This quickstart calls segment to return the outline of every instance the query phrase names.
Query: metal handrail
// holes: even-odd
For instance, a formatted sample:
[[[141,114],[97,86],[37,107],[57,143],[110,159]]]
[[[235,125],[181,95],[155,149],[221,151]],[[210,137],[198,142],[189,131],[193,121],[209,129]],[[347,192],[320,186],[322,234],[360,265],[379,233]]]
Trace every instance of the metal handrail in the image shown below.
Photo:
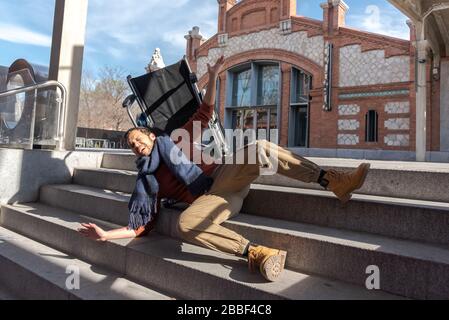
[[[61,97],[58,97],[56,101],[58,102],[58,112],[59,114],[57,126],[58,142],[58,150],[64,150],[64,139],[66,124],[67,97],[67,90],[63,84],[59,82],[54,80],[44,82],[19,88],[8,90],[9,91],[0,92],[0,98],[3,98],[19,94],[51,87],[57,87],[61,92]]]

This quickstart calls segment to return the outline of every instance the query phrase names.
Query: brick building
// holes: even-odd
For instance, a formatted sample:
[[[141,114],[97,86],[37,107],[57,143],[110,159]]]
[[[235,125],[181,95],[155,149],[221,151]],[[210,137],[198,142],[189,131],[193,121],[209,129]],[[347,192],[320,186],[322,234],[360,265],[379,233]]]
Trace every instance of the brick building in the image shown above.
[[[323,21],[296,16],[296,0],[218,0],[219,11],[218,24],[218,33],[206,41],[195,26],[187,36],[187,57],[198,76],[200,88],[207,84],[207,63],[213,63],[222,53],[226,58],[225,70],[219,75],[217,107],[225,128],[279,128],[279,145],[295,148],[367,150],[406,151],[412,154],[415,149],[416,131],[415,48],[412,43],[415,38],[414,27],[409,22],[411,41],[404,40],[357,30],[345,27],[345,16],[349,7],[342,0],[329,0],[321,5],[323,12]],[[427,151],[440,151],[439,78],[433,76],[433,61],[429,59],[427,65],[428,102],[427,107]]]

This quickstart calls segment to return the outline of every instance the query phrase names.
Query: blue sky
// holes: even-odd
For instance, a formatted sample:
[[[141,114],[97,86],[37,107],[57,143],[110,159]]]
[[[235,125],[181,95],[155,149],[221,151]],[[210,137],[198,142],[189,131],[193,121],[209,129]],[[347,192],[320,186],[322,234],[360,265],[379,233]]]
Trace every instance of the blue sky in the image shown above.
[[[175,62],[182,57],[185,51],[185,40],[183,36],[195,25],[199,26],[204,36],[209,37],[215,34],[218,9],[217,0],[89,0],[88,22],[83,70],[95,74],[99,68],[105,65],[122,67],[126,73],[141,75],[155,48],[160,47],[166,64]],[[8,66],[17,58],[25,58],[34,63],[45,65],[49,64],[54,4],[55,0],[0,0],[0,65]],[[386,0],[345,0],[350,8],[346,20],[347,26],[372,32],[408,39],[409,31],[405,17]],[[325,0],[298,0],[298,14],[316,19],[322,20],[322,10],[319,5]]]

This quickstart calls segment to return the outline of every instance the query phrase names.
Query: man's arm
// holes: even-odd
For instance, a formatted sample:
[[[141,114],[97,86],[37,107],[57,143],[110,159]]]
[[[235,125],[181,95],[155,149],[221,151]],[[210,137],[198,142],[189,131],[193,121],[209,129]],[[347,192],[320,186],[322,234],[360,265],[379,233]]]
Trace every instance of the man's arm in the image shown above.
[[[206,105],[210,106],[214,106],[215,105],[216,93],[216,84],[218,76],[224,63],[224,56],[221,56],[213,67],[208,64],[207,64],[209,79],[207,87],[205,97],[204,95],[203,101]]]
[[[84,236],[97,241],[104,241],[118,239],[135,238],[137,235],[135,230],[131,230],[126,227],[115,229],[108,231],[106,231],[99,227],[95,224],[91,223],[81,223],[83,228],[79,228],[78,231],[80,233]]]
[[[196,122],[201,124],[201,132],[208,127],[208,124],[212,117],[214,109],[216,93],[216,82],[221,69],[224,62],[224,58],[223,56],[218,59],[216,64],[212,68],[208,63],[208,69],[209,81],[207,87],[205,96],[203,98],[203,102],[199,108],[196,112],[182,128],[187,131],[192,141],[196,140],[198,137],[194,136],[193,128],[193,124]]]

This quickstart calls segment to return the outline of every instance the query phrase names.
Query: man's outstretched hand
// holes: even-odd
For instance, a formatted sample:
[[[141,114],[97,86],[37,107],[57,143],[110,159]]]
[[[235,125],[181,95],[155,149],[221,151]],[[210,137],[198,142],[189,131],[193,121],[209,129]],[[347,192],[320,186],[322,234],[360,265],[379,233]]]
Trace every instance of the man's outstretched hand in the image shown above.
[[[82,235],[93,240],[100,241],[106,241],[106,232],[95,224],[91,223],[81,223],[82,228],[78,228],[78,232]]]
[[[220,72],[225,60],[224,56],[221,56],[217,61],[214,66],[212,66],[208,63],[207,65],[209,76],[212,77],[216,78]]]

